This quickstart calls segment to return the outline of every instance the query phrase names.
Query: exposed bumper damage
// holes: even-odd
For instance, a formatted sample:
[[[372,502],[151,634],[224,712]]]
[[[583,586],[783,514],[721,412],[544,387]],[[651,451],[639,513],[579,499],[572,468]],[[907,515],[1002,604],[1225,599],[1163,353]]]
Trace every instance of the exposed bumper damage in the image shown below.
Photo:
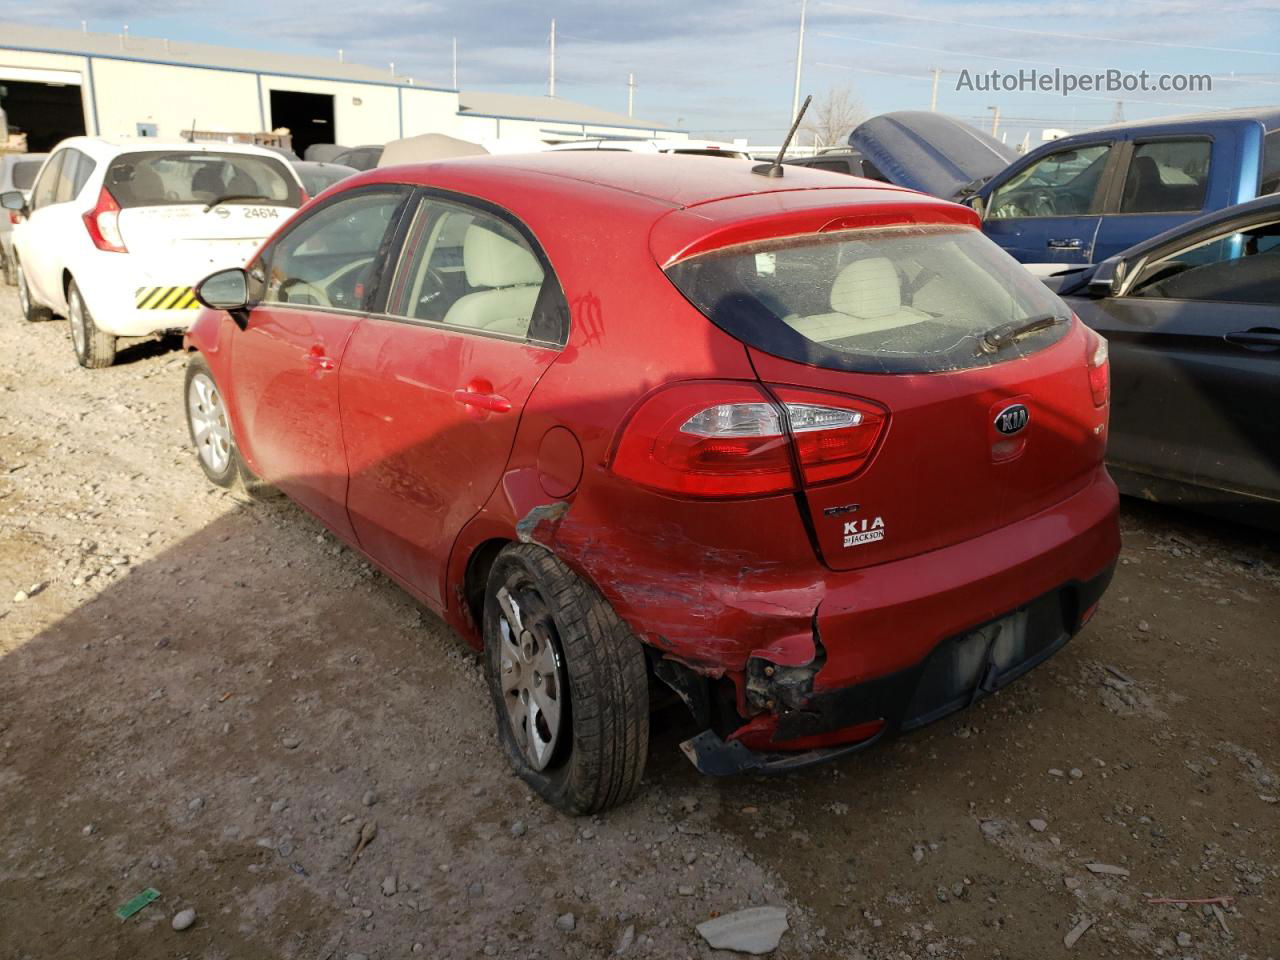
[[[803,671],[751,668],[764,682],[748,678],[747,689],[756,688],[755,696],[767,698],[768,713],[759,714],[725,739],[710,726],[680,745],[688,758],[703,774],[786,773],[862,750],[899,731],[914,729],[968,706],[1013,682],[1060,650],[1081,627],[1107,587],[1114,569],[1110,567],[1088,582],[1069,584],[1042,596],[1026,606],[977,629],[940,642],[920,664],[852,686],[817,692],[802,682]],[[689,703],[700,703],[696,678],[672,666],[656,672]]]

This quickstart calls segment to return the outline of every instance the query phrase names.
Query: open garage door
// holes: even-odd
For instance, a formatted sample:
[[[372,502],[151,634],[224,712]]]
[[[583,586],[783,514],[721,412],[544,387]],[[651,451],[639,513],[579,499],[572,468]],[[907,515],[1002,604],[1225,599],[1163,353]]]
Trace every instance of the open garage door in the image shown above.
[[[53,71],[0,69],[0,105],[6,112],[10,133],[23,132],[27,134],[28,152],[46,152],[63,139],[84,134],[86,130],[83,104],[78,74]]]
[[[300,157],[304,156],[307,148],[316,143],[335,143],[334,100],[333,95],[279,90],[270,90],[271,129],[287,128],[292,133],[292,150]]]

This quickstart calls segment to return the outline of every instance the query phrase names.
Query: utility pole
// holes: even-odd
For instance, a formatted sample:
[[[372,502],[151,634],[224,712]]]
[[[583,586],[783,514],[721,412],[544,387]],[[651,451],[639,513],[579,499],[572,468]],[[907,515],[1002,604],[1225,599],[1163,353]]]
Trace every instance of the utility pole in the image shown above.
[[[996,138],[999,125],[1000,109],[998,105],[996,106],[989,106],[987,109],[993,112],[991,131],[991,136]]]
[[[549,89],[548,96],[555,98],[555,73],[556,21],[553,17],[551,21],[550,40],[549,69]]]
[[[628,78],[628,101],[627,114],[629,118],[633,116],[635,82],[634,73],[629,73]]]
[[[930,112],[936,112],[938,96],[939,80],[942,70],[936,67],[931,69],[932,77],[932,88],[930,108]]]
[[[801,6],[795,80],[793,96],[793,101],[791,117],[793,121],[799,111],[800,93],[804,44],[805,24],[807,5],[807,0],[801,0]]]
[[[458,89],[457,54],[457,39],[453,36],[452,43],[452,83],[454,90]]]

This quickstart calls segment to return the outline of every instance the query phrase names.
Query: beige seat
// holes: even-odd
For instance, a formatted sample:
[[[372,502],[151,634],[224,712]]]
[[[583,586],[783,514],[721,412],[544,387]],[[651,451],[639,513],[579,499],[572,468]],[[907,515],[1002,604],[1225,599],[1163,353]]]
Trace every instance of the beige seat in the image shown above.
[[[911,325],[929,319],[928,315],[901,302],[901,285],[897,270],[888,258],[877,257],[859,260],[845,266],[837,275],[830,294],[830,302],[833,312],[805,317],[788,317],[785,321],[805,337],[818,343]]]
[[[489,288],[464,295],[452,305],[444,317],[444,323],[522,336],[527,332],[544,276],[543,269],[530,250],[482,225],[473,223],[467,228],[463,242],[463,264],[468,286]]]

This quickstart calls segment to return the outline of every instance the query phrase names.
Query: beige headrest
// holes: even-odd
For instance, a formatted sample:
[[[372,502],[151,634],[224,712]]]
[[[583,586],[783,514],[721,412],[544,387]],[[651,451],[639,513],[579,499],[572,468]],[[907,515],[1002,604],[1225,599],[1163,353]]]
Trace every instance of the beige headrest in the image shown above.
[[[473,224],[466,229],[463,245],[463,258],[466,280],[471,287],[502,287],[540,284],[544,276],[542,268],[532,253],[521,245],[481,225]]]
[[[834,310],[855,317],[869,319],[885,316],[898,311],[901,306],[901,294],[899,276],[892,262],[883,257],[858,260],[844,267],[837,276],[830,295],[830,303]]]

